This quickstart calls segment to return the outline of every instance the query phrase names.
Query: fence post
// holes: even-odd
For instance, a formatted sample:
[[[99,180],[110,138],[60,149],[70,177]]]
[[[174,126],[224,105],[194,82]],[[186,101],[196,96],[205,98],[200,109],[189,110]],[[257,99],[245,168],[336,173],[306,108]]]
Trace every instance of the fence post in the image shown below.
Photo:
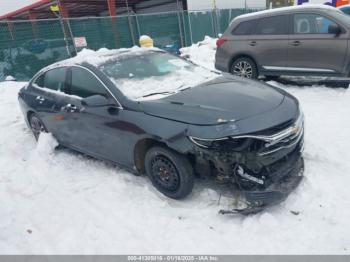
[[[193,41],[192,28],[190,16],[190,12],[188,10],[187,16],[188,14],[188,18],[189,28],[190,34],[191,46],[193,43]]]
[[[181,15],[183,27],[183,31],[184,37],[185,47],[188,43],[188,42],[186,30],[185,20],[185,16],[184,12],[186,12],[182,9]]]
[[[71,57],[71,53],[70,52],[68,40],[66,34],[65,27],[61,16],[59,14],[58,16],[59,22],[60,22],[63,35],[66,46],[66,50],[69,57]]]
[[[133,44],[134,45],[136,45],[134,33],[133,26],[130,19],[130,14],[129,9],[128,0],[126,0],[126,4],[128,16],[128,20],[129,28]]]
[[[138,16],[135,12],[135,16],[134,14],[135,18],[138,32],[139,39],[141,36],[141,31],[138,19]]]
[[[179,28],[180,38],[181,43],[181,47],[184,47],[185,46],[184,43],[182,28],[181,23],[180,12],[179,8],[180,8],[179,0],[177,0],[177,15]]]
[[[8,20],[7,19],[7,23],[8,27],[12,40],[15,40],[14,31],[13,33],[14,25],[14,24]]]
[[[120,40],[119,33],[117,26],[117,20],[116,5],[116,1],[114,0],[107,0],[109,10],[109,14],[111,18],[112,28],[113,33],[114,35],[116,48],[119,48],[119,44]]]
[[[63,18],[64,17],[68,19],[68,13],[64,6],[61,4],[60,0],[56,0],[56,2],[59,8],[59,12],[57,15],[61,25],[66,45],[67,52],[70,57],[72,56],[71,52],[70,52],[68,39],[67,35],[65,22]],[[67,24],[68,32],[70,35],[70,36],[75,53],[76,56],[77,54],[77,50],[75,44],[73,35],[71,29],[69,21],[67,19]]]

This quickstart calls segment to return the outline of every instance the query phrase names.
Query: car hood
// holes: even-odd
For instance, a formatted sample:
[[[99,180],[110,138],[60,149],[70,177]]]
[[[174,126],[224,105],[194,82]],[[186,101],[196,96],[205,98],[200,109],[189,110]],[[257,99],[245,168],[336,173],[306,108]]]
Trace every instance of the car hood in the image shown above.
[[[283,101],[286,94],[282,91],[265,84],[257,81],[238,78],[223,76],[213,80],[166,97],[161,99],[149,101],[144,101],[140,102],[141,109],[144,113],[155,116],[195,125],[216,125],[220,123],[242,120],[243,119],[265,113],[278,107]]]

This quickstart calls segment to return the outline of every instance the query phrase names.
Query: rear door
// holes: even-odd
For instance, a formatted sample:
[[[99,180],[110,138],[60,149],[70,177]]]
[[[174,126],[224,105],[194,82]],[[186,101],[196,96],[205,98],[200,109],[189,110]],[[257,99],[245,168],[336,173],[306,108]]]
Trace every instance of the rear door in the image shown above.
[[[62,135],[62,125],[60,115],[61,108],[64,103],[64,99],[66,87],[67,67],[60,67],[47,71],[41,75],[33,82],[32,87],[33,85],[32,94],[33,98],[32,100],[34,104],[33,107],[48,130],[50,132],[59,140],[61,141]]]
[[[290,36],[288,48],[288,70],[299,72],[322,73],[336,73],[342,72],[347,51],[347,37],[345,33],[343,33],[338,36],[328,33],[328,27],[333,24],[336,25],[338,24],[330,18],[316,13],[297,13],[292,16],[291,28],[292,32]]]
[[[264,67],[277,67],[286,66],[289,32],[289,15],[278,15],[269,17],[253,19],[247,21],[243,21],[233,28],[232,33],[226,33],[225,37],[229,42],[227,49],[223,55],[233,56],[242,55],[242,54],[251,56],[256,62],[260,70]],[[223,61],[226,61],[226,57],[223,57]]]

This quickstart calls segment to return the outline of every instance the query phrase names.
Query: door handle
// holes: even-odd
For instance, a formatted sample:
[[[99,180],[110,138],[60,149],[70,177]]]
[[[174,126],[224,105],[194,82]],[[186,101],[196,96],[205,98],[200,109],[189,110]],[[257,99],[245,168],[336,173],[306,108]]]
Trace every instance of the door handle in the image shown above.
[[[252,41],[248,44],[251,46],[255,46],[257,44],[256,41]]]
[[[41,96],[38,96],[37,95],[36,100],[40,102],[38,103],[42,103],[46,100]]]
[[[67,112],[71,112],[72,113],[77,111],[77,107],[76,106],[71,104],[67,104],[64,108]]]
[[[290,44],[293,46],[298,46],[302,43],[299,41],[295,41]]]

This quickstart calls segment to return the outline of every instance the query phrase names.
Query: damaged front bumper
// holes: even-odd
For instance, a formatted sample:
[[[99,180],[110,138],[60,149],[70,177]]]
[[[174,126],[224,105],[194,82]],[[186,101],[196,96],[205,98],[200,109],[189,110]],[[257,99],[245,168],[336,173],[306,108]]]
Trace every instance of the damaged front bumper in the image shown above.
[[[297,161],[292,164],[288,165],[288,168],[286,168],[285,172],[279,174],[280,179],[271,184],[270,186],[262,190],[255,190],[251,191],[247,190],[240,190],[234,189],[234,197],[227,198],[227,209],[222,209],[218,212],[221,214],[234,214],[238,213],[245,214],[249,214],[258,212],[266,208],[280,203],[286,199],[292,191],[298,187],[303,178],[304,168],[304,159],[300,156]]]
[[[288,127],[289,134],[282,136],[285,131],[276,134],[278,139],[271,143],[271,141],[262,141],[261,136],[244,136],[243,140],[238,144],[235,139],[230,139],[215,141],[216,145],[212,146],[211,148],[197,147],[195,154],[198,162],[208,161],[215,168],[210,171],[210,176],[214,176],[218,182],[226,186],[222,191],[220,201],[220,206],[224,205],[227,207],[219,211],[223,214],[241,213],[244,214],[255,213],[270,206],[275,205],[285,200],[292,191],[299,185],[302,180],[304,171],[304,162],[302,156],[304,141],[304,132],[302,121],[298,129]]]

